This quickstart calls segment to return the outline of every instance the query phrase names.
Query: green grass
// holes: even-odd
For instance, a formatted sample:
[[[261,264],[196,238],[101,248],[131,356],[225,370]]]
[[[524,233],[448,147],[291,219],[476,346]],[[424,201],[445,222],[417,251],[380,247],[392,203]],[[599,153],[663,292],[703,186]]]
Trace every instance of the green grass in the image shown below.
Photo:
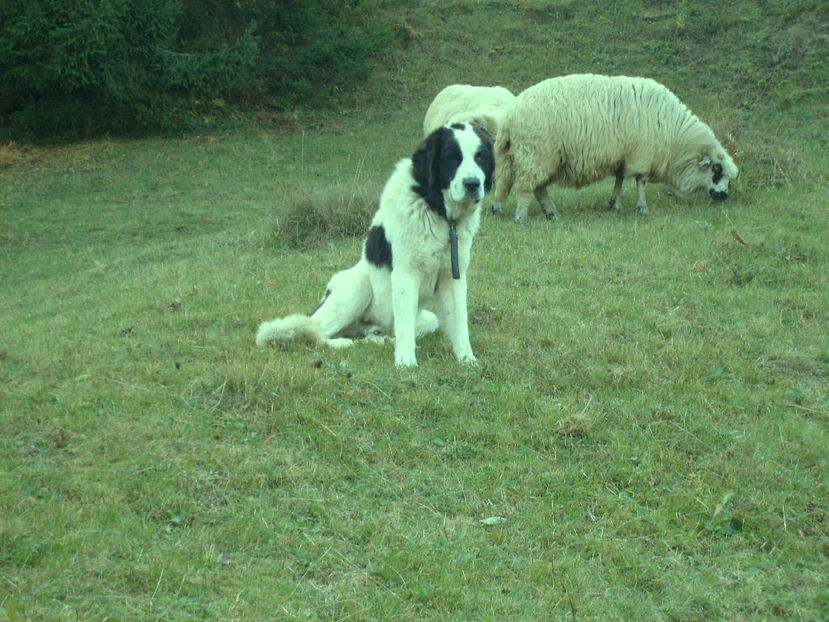
[[[826,134],[814,124],[827,110],[822,97],[808,94],[824,59],[809,55],[810,36],[790,34],[826,16],[820,3],[785,4],[720,14],[681,2],[618,2],[610,13],[569,2],[455,2],[437,19],[429,4],[408,3],[388,17],[411,29],[409,46],[344,110],[302,116],[305,131],[253,128],[204,137],[124,143],[107,141],[54,149],[5,146],[0,191],[0,620],[579,620],[826,620],[829,607],[829,273]],[[517,91],[537,79],[580,67],[672,78],[671,86],[722,134],[730,133],[743,175],[724,206],[649,186],[650,217],[635,215],[633,186],[625,188],[623,214],[604,212],[611,180],[580,191],[552,189],[562,217],[550,224],[533,211],[527,227],[516,227],[507,214],[485,217],[473,254],[469,307],[476,367],[459,366],[438,334],[421,341],[417,370],[395,370],[390,346],[362,344],[338,352],[295,343],[258,351],[252,343],[258,321],[315,307],[330,274],[357,261],[361,242],[350,219],[335,220],[336,197],[363,209],[399,158],[413,151],[430,94],[447,82],[503,83]],[[802,92],[789,103],[768,94],[768,59],[751,55],[785,42],[804,52],[785,76]],[[714,59],[731,45],[737,77],[708,73],[702,56],[673,72],[653,51],[681,44],[696,53],[707,44]],[[336,229],[285,239],[285,221],[310,197]],[[614,27],[638,21],[649,25],[639,38],[622,39]]]

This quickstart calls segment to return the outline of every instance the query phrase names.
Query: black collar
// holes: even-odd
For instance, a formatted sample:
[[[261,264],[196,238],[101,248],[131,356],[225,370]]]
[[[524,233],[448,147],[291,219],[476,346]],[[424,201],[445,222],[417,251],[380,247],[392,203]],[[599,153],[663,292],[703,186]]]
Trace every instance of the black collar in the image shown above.
[[[453,220],[448,220],[449,226],[449,233],[450,255],[452,273],[453,279],[460,279],[460,274],[458,252],[458,238],[456,228],[457,221]]]

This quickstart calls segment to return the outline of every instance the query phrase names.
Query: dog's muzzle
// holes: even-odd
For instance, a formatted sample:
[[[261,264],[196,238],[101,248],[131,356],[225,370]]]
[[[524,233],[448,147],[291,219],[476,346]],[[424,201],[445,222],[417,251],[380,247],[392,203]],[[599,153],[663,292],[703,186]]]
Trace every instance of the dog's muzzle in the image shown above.
[[[481,180],[476,177],[467,177],[462,182],[464,190],[466,197],[471,198],[479,198],[481,193]]]
[[[728,198],[728,193],[725,191],[718,191],[714,189],[710,189],[709,194],[712,200],[719,202],[723,201]]]

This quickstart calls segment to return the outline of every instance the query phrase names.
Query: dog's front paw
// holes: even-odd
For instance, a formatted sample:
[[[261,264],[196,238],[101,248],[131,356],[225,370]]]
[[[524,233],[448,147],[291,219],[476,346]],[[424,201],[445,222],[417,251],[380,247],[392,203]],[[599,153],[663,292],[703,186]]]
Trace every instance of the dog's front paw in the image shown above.
[[[414,348],[405,348],[395,347],[395,365],[398,367],[412,367],[417,366],[416,354]]]
[[[470,352],[465,354],[457,356],[458,360],[462,363],[467,365],[474,366],[478,364],[476,357]]]

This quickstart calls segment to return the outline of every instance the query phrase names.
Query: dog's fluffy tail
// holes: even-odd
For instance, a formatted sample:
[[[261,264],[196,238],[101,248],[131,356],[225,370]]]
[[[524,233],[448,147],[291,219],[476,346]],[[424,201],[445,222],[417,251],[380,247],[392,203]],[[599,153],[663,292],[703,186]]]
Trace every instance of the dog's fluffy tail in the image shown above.
[[[322,340],[315,322],[311,317],[300,314],[294,314],[288,316],[261,323],[257,331],[256,340],[257,346],[262,347],[273,341],[303,340],[315,343]]]

